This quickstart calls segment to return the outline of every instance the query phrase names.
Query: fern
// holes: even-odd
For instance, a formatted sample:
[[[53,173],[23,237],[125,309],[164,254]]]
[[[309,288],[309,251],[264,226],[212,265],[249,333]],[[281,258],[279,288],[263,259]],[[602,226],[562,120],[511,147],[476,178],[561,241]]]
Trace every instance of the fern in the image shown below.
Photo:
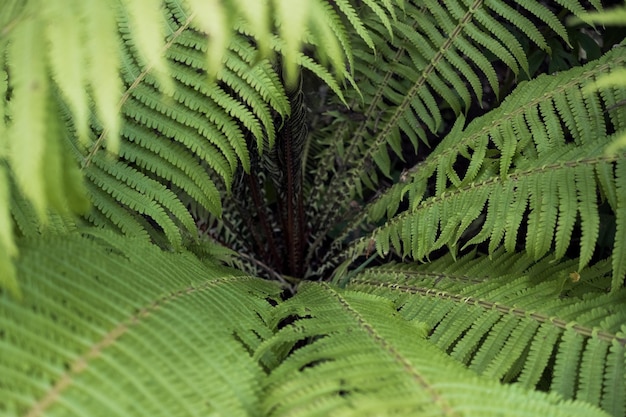
[[[569,404],[544,395],[525,396],[521,390],[511,386],[499,386],[491,381],[478,379],[473,373],[456,364],[424,340],[424,327],[398,317],[393,305],[379,298],[349,291],[338,291],[325,285],[311,284],[301,286],[298,295],[278,308],[275,321],[296,315],[301,318],[281,330],[262,345],[256,356],[260,356],[270,347],[279,346],[283,351],[306,338],[311,338],[312,342],[290,353],[281,365],[269,375],[263,410],[269,415],[413,415],[417,414],[448,415],[525,415],[529,413],[543,413],[553,416],[579,412],[583,415],[591,415],[595,412],[590,408],[577,411]],[[486,395],[496,400],[486,402]]]
[[[326,285],[304,285],[297,297],[272,310],[268,299],[277,299],[279,286],[212,265],[208,267],[186,253],[166,255],[155,246],[103,232],[88,237],[69,235],[22,242],[19,272],[26,303],[2,296],[0,310],[3,325],[1,370],[6,380],[0,387],[3,413],[37,415],[52,413],[108,415],[146,414],[197,415],[212,412],[233,415],[257,415],[263,411],[270,415],[312,415],[319,412],[356,415],[425,412],[471,415],[524,415],[529,412],[544,412],[550,415],[603,415],[599,410],[580,403],[564,402],[557,397],[525,392],[519,387],[499,386],[496,382],[476,377],[424,340],[425,326],[398,317],[392,302],[360,293],[338,291]],[[319,339],[289,355],[278,367],[278,354],[307,336]],[[271,335],[272,330],[283,319],[294,314],[308,316]],[[481,396],[487,393],[501,400],[487,404]],[[260,364],[274,370],[265,378]],[[78,261],[71,255],[78,251],[83,255]],[[255,352],[256,364],[249,352]]]
[[[44,169],[65,153],[46,148],[49,143],[70,138],[86,177],[96,184],[107,183],[106,175],[118,175],[120,163],[129,164],[135,184],[146,183],[145,174],[162,184],[190,190],[186,175],[169,176],[165,173],[152,171],[149,150],[160,149],[159,156],[175,166],[194,158],[208,165],[215,174],[195,181],[207,193],[196,202],[218,216],[221,210],[221,199],[214,181],[221,180],[229,189],[239,162],[249,171],[248,134],[255,139],[259,150],[274,140],[274,116],[286,117],[289,109],[281,79],[268,59],[272,47],[289,58],[284,61],[285,71],[293,77],[297,63],[311,69],[339,90],[337,79],[349,75],[341,68],[336,78],[324,67],[299,51],[302,41],[320,45],[320,35],[328,45],[336,35],[345,38],[345,31],[334,10],[319,8],[320,0],[310,0],[316,13],[314,20],[281,32],[281,38],[272,39],[272,26],[262,22],[268,18],[269,8],[254,6],[254,1],[211,2],[213,9],[205,9],[202,2],[183,2],[176,0],[162,2],[72,2],[39,6],[39,0],[32,0],[25,4],[11,2],[4,6],[0,20],[3,28],[2,53],[2,91],[11,91],[11,100],[3,93],[3,129],[10,138],[10,151],[1,158],[8,160],[19,189],[34,206],[41,220],[45,220],[50,204],[56,210],[84,213],[85,186],[75,182],[59,188],[63,179],[60,173],[51,174]],[[134,210],[136,215],[153,215],[157,228],[148,226],[144,233],[165,230],[172,245],[181,246],[182,234],[174,229],[174,223],[191,224],[189,216],[163,203],[172,197],[165,193],[152,195],[153,210]],[[137,201],[128,193],[112,194],[97,187],[88,187],[100,213],[87,216],[99,225],[115,211],[114,205],[135,206]],[[143,153],[106,167],[101,156],[100,170],[91,168],[97,154],[109,152],[117,154],[127,141],[144,147]],[[210,16],[225,15],[230,5],[243,11],[244,19],[236,24],[227,19],[218,24]],[[331,61],[336,66],[351,51],[344,38],[343,46],[333,54]],[[4,248],[15,255],[12,235],[8,227],[2,230]],[[56,132],[51,121],[62,118],[68,131]],[[78,15],[73,24],[55,24]],[[275,0],[276,7],[286,7],[290,2]],[[315,25],[308,40],[304,34],[310,25]],[[285,23],[277,16],[276,26]],[[47,55],[44,47],[47,43],[51,46]],[[57,111],[50,111],[48,105],[56,106]],[[289,44],[278,45],[289,37]],[[135,227],[146,222],[135,220]],[[246,28],[238,32],[237,24]],[[253,9],[262,15],[249,13]],[[107,150],[102,150],[106,138]]]
[[[231,415],[255,415],[260,392],[257,381],[264,373],[248,354],[272,334],[264,322],[269,320],[270,305],[266,299],[275,298],[280,290],[278,286],[223,269],[205,266],[188,254],[165,256],[157,247],[131,239],[123,240],[111,234],[101,234],[96,237],[65,236],[25,242],[21,246],[22,262],[18,270],[25,303],[19,303],[3,294],[0,303],[2,357],[0,364],[2,375],[0,410],[5,415],[83,414],[100,415],[160,414],[165,415],[199,415],[213,412]]]
[[[623,128],[620,117],[609,113],[611,125],[606,125],[602,117],[603,109],[622,99],[624,91],[620,89],[607,90],[601,95],[581,96],[581,87],[594,82],[595,74],[623,66],[624,52],[618,48],[599,61],[555,76],[540,77],[522,86],[508,97],[499,108],[463,128],[464,119],[459,119],[453,130],[424,162],[406,171],[404,181],[392,187],[368,208],[368,217],[375,222],[385,215],[392,217],[406,195],[410,209],[394,217],[371,234],[381,255],[387,254],[391,248],[404,257],[423,259],[431,252],[446,245],[454,248],[471,224],[479,219],[485,206],[488,213],[477,234],[463,243],[470,245],[489,240],[489,250],[494,251],[502,242],[510,252],[516,249],[519,229],[525,213],[529,210],[525,248],[532,257],[540,258],[554,247],[557,258],[564,256],[571,241],[572,231],[578,217],[582,229],[579,270],[584,268],[592,257],[598,237],[599,219],[596,191],[601,191],[619,218],[617,207],[617,184],[611,180],[613,168],[621,169],[623,155],[604,156],[603,145],[609,132]],[[624,274],[622,240],[616,240],[613,252],[614,266],[614,288],[621,286]],[[353,248],[354,253],[364,253],[368,240],[364,239]],[[432,195],[428,195],[431,182],[435,186]],[[619,225],[616,239],[624,232]]]
[[[506,254],[500,250],[490,259],[469,254],[453,263],[450,255],[425,265],[392,264],[364,271],[353,278],[347,288],[368,292],[390,298],[406,319],[424,321],[431,330],[429,340],[471,369],[482,374],[532,387],[540,383],[567,398],[576,398],[600,405],[614,415],[622,415],[626,409],[626,381],[624,374],[604,373],[602,369],[623,369],[626,341],[623,324],[626,311],[623,307],[625,294],[623,290],[609,294],[597,290],[611,281],[610,262],[601,262],[580,275],[575,260],[554,265],[554,259],[546,258],[537,263],[527,254]],[[553,367],[550,373],[546,374],[550,361]],[[607,312],[606,305],[616,306]]]
[[[333,169],[335,154],[340,153],[342,166],[337,168],[341,172],[345,171],[348,178],[341,185],[335,181],[330,186],[331,193],[322,200],[326,203],[319,209],[330,226],[337,217],[330,216],[336,206],[345,206],[353,196],[352,188],[359,193],[363,183],[371,185],[376,182],[375,170],[369,168],[373,162],[384,173],[389,173],[389,159],[385,157],[387,144],[399,155],[401,147],[401,134],[406,134],[416,148],[419,140],[426,140],[426,131],[436,132],[441,126],[442,116],[435,98],[441,97],[457,114],[469,106],[473,93],[482,101],[483,89],[478,77],[483,73],[497,94],[498,86],[495,69],[485,56],[483,48],[499,58],[516,73],[527,70],[526,56],[514,32],[496,21],[492,15],[500,13],[523,33],[535,26],[517,11],[498,2],[478,2],[457,3],[409,2],[404,12],[398,13],[405,18],[394,26],[398,32],[393,38],[385,35],[380,24],[371,22],[380,42],[376,47],[383,55],[377,59],[378,65],[371,66],[372,56],[368,54],[355,55],[362,61],[356,67],[363,72],[364,85],[360,89],[367,95],[364,121],[354,128],[352,121],[346,121],[330,135],[329,145],[315,174],[315,182],[323,184],[328,173]],[[548,20],[551,28],[567,40],[563,27],[548,9],[538,6],[527,6],[536,17]],[[545,39],[539,32],[529,38],[545,49]],[[577,2],[568,2],[566,6],[577,13],[583,10]],[[356,134],[346,137],[346,132],[356,128]],[[347,143],[345,154],[338,147],[344,145],[344,139]],[[395,107],[389,108],[387,102],[393,103]],[[320,200],[319,195],[314,194],[314,200]]]
[[[186,0],[99,2],[7,1],[0,14],[0,415],[456,415],[622,415],[626,412],[624,279],[626,275],[625,156],[618,144],[625,128],[624,46],[603,27],[590,27],[601,2],[537,1],[302,0]]]

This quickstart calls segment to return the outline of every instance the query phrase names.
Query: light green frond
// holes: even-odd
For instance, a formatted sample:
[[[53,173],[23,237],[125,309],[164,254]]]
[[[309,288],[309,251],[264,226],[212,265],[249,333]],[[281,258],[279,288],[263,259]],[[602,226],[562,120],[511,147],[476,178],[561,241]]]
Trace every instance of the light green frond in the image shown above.
[[[90,87],[92,91],[95,110],[100,123],[107,132],[104,138],[108,149],[114,152],[119,149],[119,135],[120,123],[119,105],[122,94],[122,81],[119,75],[121,66],[119,60],[115,59],[119,53],[120,42],[116,22],[116,8],[111,7],[109,2],[98,0],[86,0],[78,2],[82,6],[81,12],[85,19],[83,31],[86,43],[85,50],[87,61],[88,78],[91,82]]]
[[[21,259],[17,267],[23,295],[21,303],[5,295],[0,297],[0,316],[4,333],[0,340],[0,370],[4,382],[0,388],[3,411],[9,415],[29,415],[34,416],[64,414],[101,416],[120,415],[174,415],[195,416],[215,414],[244,417],[257,415],[261,391],[258,382],[264,372],[249,355],[272,334],[266,323],[271,307],[267,300],[277,297],[279,290],[276,285],[202,263],[188,253],[164,253],[154,246],[132,239],[122,239],[111,234],[102,234],[97,238],[70,236],[25,242],[20,249]]]
[[[626,379],[623,373],[616,375],[615,370],[624,369],[626,337],[622,323],[626,315],[624,304],[626,294],[622,289],[611,294],[597,290],[597,286],[609,287],[611,281],[609,261],[602,262],[578,274],[576,259],[556,264],[550,257],[537,263],[526,254],[507,254],[500,250],[490,257],[470,254],[455,261],[449,255],[425,265],[393,264],[364,270],[348,283],[348,289],[363,291],[389,298],[405,319],[425,322],[431,330],[428,340],[477,372],[528,387],[545,386],[567,398],[575,398],[600,406],[614,416],[621,416],[626,408]],[[575,291],[586,294],[579,299]],[[554,366],[552,375],[545,371]]]
[[[275,13],[281,32],[281,37],[284,41],[284,46],[283,53],[286,63],[286,80],[291,86],[296,82],[295,61],[296,55],[304,36],[300,29],[306,26],[308,15],[308,10],[311,6],[312,1],[306,0],[300,2],[296,2],[285,0],[275,0],[274,5],[276,9]]]
[[[247,0],[234,0],[233,2],[237,8],[238,12],[245,16],[245,20],[247,24],[248,29],[258,41],[259,49],[260,56],[268,56],[270,51],[271,22],[270,13],[270,2],[266,0],[255,1]]]
[[[45,36],[50,46],[47,51],[49,55],[52,77],[57,83],[60,90],[64,95],[73,114],[78,135],[84,144],[87,140],[88,116],[89,107],[87,101],[87,85],[83,68],[84,64],[87,60],[84,56],[86,52],[80,25],[70,24],[48,24],[45,28]],[[71,22],[75,11],[78,6],[77,2],[69,1],[65,5],[61,2],[44,2],[45,13],[53,22]]]
[[[19,295],[19,287],[16,280],[15,270],[13,264],[14,257],[17,255],[17,248],[14,239],[14,231],[10,212],[11,202],[11,192],[9,178],[10,170],[6,163],[7,155],[9,145],[5,123],[0,123],[0,254],[0,288],[7,288],[14,295]],[[8,86],[8,75],[4,68],[5,56],[0,53],[0,117],[5,117],[7,104],[5,99]],[[13,16],[12,9],[18,6],[16,2],[12,4],[7,3],[5,8],[0,11],[0,21],[3,26],[7,24],[6,20]]]
[[[593,17],[596,14],[600,16],[612,13],[608,11],[602,12],[602,3],[598,0],[593,0],[589,2],[598,12],[591,12],[585,9],[581,6],[577,4],[575,8],[571,9],[574,15],[570,18],[570,22],[580,22],[580,21],[592,23],[596,23],[596,22]],[[568,0],[558,0],[557,2],[561,5]],[[602,22],[597,22],[598,23]]]
[[[270,416],[381,416],[404,415],[512,416],[535,415],[565,416],[574,415],[606,415],[585,403],[564,401],[557,396],[528,391],[520,387],[499,385],[496,381],[476,376],[424,339],[424,326],[416,320],[407,320],[396,312],[395,305],[381,297],[350,291],[340,291],[327,285],[307,283],[300,286],[297,296],[278,306],[273,322],[277,324],[288,317],[296,320],[279,330],[275,336],[262,344],[256,354],[259,359],[270,349],[285,352],[285,360],[271,372],[264,388],[263,412]],[[294,348],[296,344],[305,340],[309,341],[305,346]]]
[[[162,92],[169,95],[174,90],[169,75],[165,57],[163,53],[164,49],[164,41],[166,33],[162,10],[163,5],[161,0],[124,0],[118,16],[118,24],[122,33],[122,37],[127,44],[131,44],[140,57],[141,65],[144,69],[158,79]]]
[[[358,16],[352,4],[347,0],[337,0],[335,3],[339,9],[346,17],[356,32],[371,49],[374,49],[374,43],[369,34],[367,28],[363,24],[361,20]]]
[[[352,66],[352,55],[351,46],[341,20],[332,5],[326,2],[312,2],[311,14],[312,24],[317,34],[314,39],[311,39],[310,43],[316,46],[321,55],[322,62],[329,61],[334,68],[341,68],[346,64]],[[344,71],[338,71],[339,78]],[[349,57],[347,61],[345,57]]]
[[[231,22],[229,22],[229,16],[225,7],[219,0],[209,0],[205,1],[197,0],[185,0],[192,14],[190,16],[196,22],[199,29],[211,39],[206,48],[206,66],[208,75],[212,77],[216,75],[222,66],[222,62],[227,48],[230,42],[231,32]]]
[[[10,138],[8,142],[10,164],[18,186],[33,203],[40,218],[44,217],[46,205],[45,194],[45,178],[43,174],[43,169],[45,162],[45,130],[46,104],[49,94],[48,90],[49,84],[46,74],[45,60],[41,59],[46,53],[44,33],[40,24],[32,19],[26,19],[13,29],[12,33],[13,39],[10,43],[7,61],[11,63],[10,70],[10,84],[14,91],[14,97],[9,104],[9,112],[14,116],[8,132]]]

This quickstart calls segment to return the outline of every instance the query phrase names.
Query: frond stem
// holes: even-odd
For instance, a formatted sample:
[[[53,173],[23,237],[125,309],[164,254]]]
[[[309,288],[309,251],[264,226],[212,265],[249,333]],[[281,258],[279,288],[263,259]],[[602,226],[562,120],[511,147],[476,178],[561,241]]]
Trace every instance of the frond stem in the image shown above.
[[[494,302],[479,298],[458,294],[454,294],[437,289],[392,283],[383,283],[375,281],[359,280],[358,285],[374,286],[378,288],[382,286],[391,290],[395,290],[413,294],[419,294],[426,297],[435,298],[442,300],[449,300],[461,304],[475,305],[486,310],[493,310],[506,315],[512,315],[522,318],[529,318],[541,324],[545,323],[549,323],[556,327],[564,330],[571,329],[575,332],[586,337],[596,337],[601,340],[610,344],[614,341],[618,343],[622,346],[626,346],[626,337],[621,337],[616,334],[606,331],[584,326],[575,322],[569,322],[565,320],[538,312],[526,310],[521,308],[502,304],[498,302]],[[369,272],[376,274],[375,270]]]

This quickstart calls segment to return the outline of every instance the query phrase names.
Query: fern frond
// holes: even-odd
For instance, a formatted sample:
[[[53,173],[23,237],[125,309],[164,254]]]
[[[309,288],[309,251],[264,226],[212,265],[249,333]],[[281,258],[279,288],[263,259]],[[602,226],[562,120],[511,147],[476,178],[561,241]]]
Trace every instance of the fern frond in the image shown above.
[[[579,218],[583,235],[580,244],[580,270],[588,263],[595,249],[599,224],[597,193],[607,195],[614,213],[618,212],[615,183],[609,176],[615,163],[621,164],[624,155],[604,156],[603,148],[608,134],[622,126],[603,123],[602,109],[625,94],[623,90],[615,89],[591,96],[580,96],[581,89],[612,68],[621,67],[626,57],[621,49],[609,53],[599,61],[557,75],[540,77],[521,86],[505,100],[501,106],[463,128],[464,120],[459,120],[451,132],[424,162],[407,171],[404,181],[395,185],[369,207],[369,219],[376,222],[384,215],[393,216],[403,200],[408,201],[409,210],[390,220],[372,234],[371,238],[382,241],[379,247],[389,247],[390,238],[395,242],[394,250],[403,255],[423,260],[431,251],[446,245],[453,248],[472,222],[479,221],[480,231],[463,243],[475,244],[490,240],[489,247],[493,252],[503,241],[507,250],[514,250],[518,240],[518,230],[528,212],[525,249],[538,259],[554,248],[560,258],[568,249],[573,227]],[[358,242],[356,253],[363,253],[369,237]],[[356,220],[344,233],[349,233],[360,223]],[[622,259],[621,253],[614,251],[615,263]],[[616,272],[615,283],[624,278]],[[485,214],[484,223],[479,219]]]
[[[85,217],[87,221],[95,226],[119,231],[126,236],[142,239],[149,241],[151,226],[143,219],[129,211],[126,206],[121,206],[116,198],[103,191],[103,187],[89,182],[87,186],[94,209]]]
[[[266,144],[273,145],[277,120],[286,117],[290,109],[280,76],[269,60],[272,49],[294,57],[285,65],[293,70],[301,64],[321,76],[340,93],[339,79],[350,73],[343,67],[346,59],[351,60],[352,47],[339,12],[320,0],[307,0],[314,15],[304,13],[303,23],[289,26],[294,20],[288,16],[271,21],[268,4],[247,0],[232,0],[224,2],[168,1],[151,0],[114,2],[65,0],[39,6],[39,0],[23,5],[12,1],[3,6],[1,16],[2,91],[10,91],[10,101],[2,94],[2,131],[7,131],[9,152],[1,158],[8,159],[19,190],[32,201],[40,217],[44,216],[51,203],[68,202],[71,210],[76,196],[84,192],[80,182],[58,173],[54,178],[44,169],[63,158],[47,146],[46,141],[68,141],[78,150],[77,157],[85,170],[106,151],[117,154],[121,141],[129,140],[142,147],[131,155],[127,146],[121,162],[165,185],[181,188],[216,215],[222,210],[214,180],[219,176],[229,189],[239,163],[248,171],[250,167],[248,139],[255,138],[259,152]],[[167,161],[178,167],[184,160],[199,159],[217,174],[203,188],[204,195],[177,171],[156,172],[152,149],[159,147],[163,156],[172,142],[182,143]],[[304,41],[313,46],[337,46],[324,53],[321,48],[310,58],[300,51]],[[180,243],[180,237],[162,217],[157,228],[170,229],[169,238]],[[53,126],[49,122],[61,120],[66,124],[61,135],[52,139]],[[293,7],[292,1],[275,0],[274,7]],[[51,101],[63,110],[52,115],[47,107]],[[336,69],[333,75],[325,66],[325,56]],[[156,135],[160,137],[156,146],[146,144]],[[352,16],[352,25],[361,25],[358,17]],[[177,221],[190,222],[179,212]],[[232,10],[242,10],[235,20]],[[148,130],[150,138],[138,138]],[[280,36],[273,34],[276,27]]]
[[[426,265],[394,264],[365,270],[352,279],[347,288],[379,295],[392,299],[404,318],[426,322],[431,330],[429,340],[458,360],[477,372],[532,387],[540,384],[568,398],[576,398],[600,406],[613,415],[622,416],[626,405],[626,378],[623,373],[616,375],[615,370],[623,370],[626,341],[623,325],[626,314],[624,289],[610,294],[593,289],[600,283],[605,287],[610,286],[610,261],[602,262],[582,273],[579,282],[571,282],[570,273],[577,268],[575,260],[556,264],[549,258],[536,263],[528,254],[507,254],[501,249],[491,258],[471,254],[454,261],[450,255]],[[577,288],[587,288],[583,297],[569,295]],[[545,374],[552,365],[554,374]]]
[[[85,19],[83,28],[85,43],[85,52],[87,56],[87,78],[92,81],[90,86],[93,92],[93,106],[102,125],[107,132],[106,139],[107,148],[114,151],[119,148],[119,131],[121,123],[119,111],[119,103],[122,93],[123,84],[120,77],[121,63],[116,59],[110,58],[118,55],[120,47],[120,38],[116,22],[116,8],[112,8],[110,2],[95,0],[87,0],[78,3],[84,7],[81,14]]]
[[[617,199],[615,206],[616,220],[616,228],[615,245],[613,255],[613,269],[615,276],[613,284],[616,288],[620,283],[620,277],[626,275],[626,212],[616,208],[623,207],[626,203],[626,161],[622,160],[616,164],[615,179]]]
[[[128,165],[121,163],[101,162],[97,159],[86,172],[86,177],[98,187],[98,192],[104,196],[108,194],[113,200],[107,206],[115,204],[124,204],[132,212],[141,215],[145,214],[154,220],[163,231],[174,247],[178,249],[182,247],[181,232],[174,219],[178,220],[189,232],[195,231],[195,224],[188,211],[182,204],[177,196],[163,185],[142,174]],[[123,227],[122,222],[126,217],[111,219]]]
[[[314,207],[311,215],[319,219],[323,227],[318,235],[325,236],[345,211],[353,198],[361,196],[363,187],[376,183],[378,172],[390,173],[390,162],[383,155],[395,152],[401,158],[402,141],[409,138],[416,149],[419,140],[426,141],[426,131],[436,133],[442,125],[442,115],[438,101],[442,101],[457,114],[462,114],[474,100],[481,102],[483,95],[483,86],[480,80],[485,78],[497,95],[499,85],[494,65],[490,60],[490,55],[494,55],[514,72],[527,71],[526,53],[518,39],[524,33],[541,48],[547,49],[545,37],[526,16],[531,16],[534,21],[545,20],[549,28],[556,31],[555,36],[567,36],[562,24],[550,9],[537,3],[528,7],[524,14],[497,1],[452,1],[440,3],[411,1],[404,4],[404,9],[396,8],[397,22],[392,23],[393,38],[386,33],[388,29],[375,14],[366,14],[363,20],[371,32],[378,56],[367,52],[365,45],[355,56],[355,78],[363,95],[362,101],[355,95],[351,101],[364,116],[358,124],[349,119],[327,130],[327,149],[320,157],[321,161],[313,174],[315,184],[323,184],[314,189],[312,201],[318,202],[319,207]],[[566,10],[577,12],[582,7],[576,0],[561,3]],[[507,26],[501,23],[503,19],[511,23]]]
[[[565,402],[558,397],[524,390],[520,387],[498,385],[496,381],[478,377],[451,359],[424,339],[424,327],[419,323],[399,317],[393,304],[379,297],[351,291],[340,291],[327,285],[307,283],[301,285],[297,296],[278,306],[273,323],[295,316],[295,321],[279,330],[275,336],[262,344],[255,354],[260,359],[269,350],[288,352],[284,361],[270,373],[264,392],[263,412],[270,416],[311,416],[316,415],[339,416],[444,415],[481,416],[543,414],[553,416],[605,414],[584,403]],[[305,340],[310,341],[304,347],[293,348],[295,344]]]
[[[13,264],[13,259],[17,254],[17,247],[14,241],[13,230],[9,201],[10,190],[8,186],[7,170],[5,166],[0,165],[0,278],[0,288],[7,288],[13,295],[18,296],[20,295],[19,287],[17,283],[15,271]]]
[[[124,142],[120,151],[120,155],[132,163],[136,161],[143,170],[150,171],[167,181],[171,181],[173,185],[179,188],[202,206],[207,208],[214,213],[220,213],[220,197],[219,192],[215,185],[201,164],[183,154],[176,154],[177,158],[171,162],[169,161],[172,157],[172,153],[168,153],[164,154],[160,152],[155,155],[146,151],[146,149],[132,144],[132,142]]]
[[[46,115],[46,103],[49,98],[48,83],[44,61],[40,57],[45,55],[45,38],[41,27],[36,21],[26,20],[14,28],[12,35],[14,39],[9,45],[8,61],[12,63],[10,80],[15,96],[9,103],[9,111],[14,115],[9,130],[10,139],[8,144],[11,167],[18,185],[28,199],[32,201],[38,215],[43,219],[46,207],[45,194],[46,182],[42,173],[45,159],[45,131],[44,122]]]
[[[260,391],[258,383],[264,372],[249,356],[272,333],[266,324],[271,307],[266,299],[276,298],[280,289],[271,283],[247,277],[219,267],[204,265],[188,253],[165,253],[147,243],[102,233],[97,238],[66,236],[22,243],[18,272],[24,300],[19,302],[5,295],[0,298],[0,316],[3,332],[0,338],[1,407],[4,414],[37,416],[57,413],[80,415],[199,415],[214,413],[236,416],[257,415]]]
[[[228,191],[240,161],[245,170],[251,169],[247,138],[250,132],[255,136],[260,151],[268,136],[271,145],[274,137],[274,111],[284,117],[290,110],[281,82],[268,62],[254,63],[254,50],[241,36],[233,38],[233,49],[226,52],[224,66],[217,77],[224,84],[208,83],[206,62],[203,52],[207,40],[200,34],[189,29],[178,32],[179,28],[173,26],[167,57],[170,63],[176,89],[169,99],[162,99],[158,81],[149,74],[145,74],[135,61],[131,45],[127,45],[124,71],[126,84],[130,86],[122,110],[127,119],[121,131],[125,141],[121,149],[122,159],[118,162],[100,156],[96,147],[87,155],[84,170],[90,180],[105,192],[95,198],[96,208],[125,232],[137,232],[137,226],[145,225],[149,234],[155,236],[154,227],[140,219],[125,225],[130,216],[112,217],[113,212],[120,211],[112,204],[120,204],[136,214],[149,216],[166,235],[169,241],[176,247],[182,245],[181,224],[190,236],[196,236],[195,223],[181,202],[190,199],[219,217],[222,211],[221,194],[215,180],[219,177]],[[120,183],[118,191],[104,171],[111,173]],[[89,218],[97,225],[105,221],[101,216],[93,215]],[[171,190],[185,194],[175,196]],[[136,189],[131,191],[124,182]]]
[[[335,3],[339,9],[346,17],[354,29],[356,33],[360,36],[364,43],[374,50],[374,43],[367,29],[359,17],[357,13],[352,5],[348,0],[336,0]],[[354,63],[350,62],[352,68],[353,64]]]
[[[523,220],[527,225],[525,246],[530,255],[537,259],[549,252],[554,244],[561,257],[569,246],[573,224],[579,215],[583,234],[580,244],[580,270],[587,265],[595,248],[598,236],[599,218],[596,194],[599,190],[595,180],[595,166],[615,163],[615,158],[604,158],[603,149],[596,146],[573,148],[559,155],[559,162],[550,164],[554,156],[534,160],[532,169],[513,171],[503,179],[492,176],[456,189],[447,189],[436,196],[415,203],[414,208],[389,220],[386,225],[374,231],[372,238],[380,241],[380,246],[391,240],[397,243],[393,249],[404,257],[423,259],[431,252],[446,245],[454,248],[471,224],[479,219],[486,208],[486,218],[479,227],[480,231],[465,244],[476,244],[490,239],[489,248],[496,248],[503,242],[508,251],[514,251],[518,241],[520,226]],[[362,240],[357,244],[355,253],[363,253],[368,241]],[[558,200],[554,198],[558,186],[561,191]],[[528,220],[523,219],[528,209]],[[571,187],[565,193],[563,187]],[[379,253],[385,255],[389,250]],[[572,179],[563,179],[571,175]]]
[[[163,51],[166,27],[162,18],[162,1],[144,0],[133,1],[123,0],[123,5],[118,11],[117,22],[124,42],[133,47],[141,61],[141,65],[158,80],[163,92],[171,94],[173,87],[168,72],[167,64]],[[225,45],[219,45],[221,49],[225,49]]]

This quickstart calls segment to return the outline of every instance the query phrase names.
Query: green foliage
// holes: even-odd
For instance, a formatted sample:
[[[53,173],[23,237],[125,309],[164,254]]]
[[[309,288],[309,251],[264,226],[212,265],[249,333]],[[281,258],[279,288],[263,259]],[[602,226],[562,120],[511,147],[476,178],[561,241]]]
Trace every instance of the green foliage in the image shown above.
[[[204,264],[188,253],[167,254],[144,242],[102,233],[88,238],[73,234],[21,242],[21,260],[18,270],[24,301],[18,302],[5,293],[0,300],[2,356],[1,360],[0,411],[3,415],[206,415],[211,413],[236,416],[255,415],[260,394],[258,382],[264,372],[248,353],[273,334],[266,323],[272,310],[268,300],[278,297],[280,286],[211,264]]]
[[[305,338],[311,338],[312,342],[290,354],[270,375],[267,382],[268,392],[264,397],[263,410],[269,415],[333,415],[349,416],[430,415],[521,416],[530,413],[557,416],[602,414],[590,407],[576,407],[553,396],[526,392],[518,387],[498,385],[494,380],[482,379],[455,362],[424,339],[426,329],[398,316],[393,304],[361,292],[340,291],[324,284],[310,284],[301,286],[299,294],[277,309],[278,319],[296,315],[303,317],[293,324],[279,331],[274,338],[261,345],[260,356],[268,348],[278,345],[282,350]]]
[[[254,7],[257,1],[210,2],[212,6],[196,2],[173,1],[75,2],[45,2],[33,0],[7,3],[0,16],[3,31],[0,60],[3,124],[0,157],[8,162],[18,190],[32,203],[41,221],[45,223],[48,207],[60,212],[86,213],[86,194],[97,209],[88,214],[89,221],[98,226],[112,227],[130,235],[155,233],[142,216],[149,216],[175,247],[182,247],[182,232],[195,234],[194,221],[171,188],[175,188],[215,215],[221,214],[221,199],[216,182],[229,189],[240,162],[245,170],[250,169],[249,138],[255,138],[259,152],[274,142],[276,117],[286,117],[290,109],[277,68],[267,59],[272,48],[289,58],[283,60],[288,79],[298,65],[313,70],[341,95],[337,79],[351,76],[341,67],[335,79],[322,65],[300,52],[301,43],[321,44],[320,35],[327,44],[339,43],[346,31],[333,10],[321,8],[319,0],[312,1],[312,11],[304,16],[300,26],[286,30],[282,22],[288,15],[275,15],[275,26],[283,27],[280,38],[272,36],[272,28],[262,21],[270,19],[268,7]],[[3,247],[10,256],[16,256],[10,225],[0,222]],[[348,43],[329,56],[335,65],[350,52]],[[230,7],[243,11],[247,19],[231,23]],[[68,145],[88,184],[83,185],[75,164],[68,160]],[[273,6],[288,9],[290,1],[276,0]],[[317,28],[306,38],[299,39],[310,24]],[[6,284],[16,288],[12,275],[7,273]],[[319,48],[319,57],[327,60],[327,49]],[[6,213],[9,199],[2,199],[2,213]],[[76,17],[71,24],[55,24]],[[8,256],[1,265],[9,270]],[[109,153],[122,157],[117,163]]]
[[[570,246],[573,228],[579,218],[582,232],[578,270],[582,270],[592,258],[597,243],[600,220],[596,194],[611,205],[616,216],[617,227],[613,249],[614,279],[613,288],[620,288],[626,271],[624,212],[618,209],[618,199],[623,200],[620,172],[624,169],[623,155],[604,155],[604,146],[611,132],[625,128],[622,111],[608,111],[609,120],[604,119],[603,108],[611,108],[626,98],[624,89],[607,89],[600,93],[584,95],[582,91],[600,75],[623,68],[625,56],[621,50],[616,50],[589,64],[554,76],[542,76],[518,88],[497,109],[463,127],[464,119],[460,118],[453,129],[426,161],[405,173],[405,180],[391,188],[369,207],[369,218],[376,221],[384,216],[391,219],[372,234],[380,254],[387,255],[391,244],[396,252],[414,259],[424,259],[429,253],[446,245],[453,250],[468,227],[487,211],[479,232],[466,245],[489,241],[488,249],[492,252],[503,244],[510,251],[517,249],[520,224],[525,220],[527,227],[524,246],[529,255],[538,260],[553,249],[557,258],[563,257]],[[408,195],[410,209],[393,218],[400,201]],[[365,239],[355,248],[362,253],[367,243]],[[427,188],[428,182],[435,182],[432,196]],[[528,220],[522,219],[529,209]]]
[[[618,147],[626,125],[626,90],[623,83],[626,48],[591,24],[600,2],[559,1],[277,0],[40,1],[7,1],[0,14],[0,415],[240,415],[244,416],[383,415],[623,415],[626,411],[626,292],[626,154]],[[608,23],[617,15],[598,15]]]
[[[404,318],[426,323],[431,330],[429,340],[471,369],[481,374],[531,387],[541,384],[568,398],[577,398],[600,406],[614,415],[623,415],[626,411],[623,394],[626,390],[626,375],[623,368],[626,343],[625,310],[605,307],[624,305],[626,294],[624,289],[608,294],[598,290],[610,285],[610,262],[604,261],[587,270],[583,281],[576,271],[576,260],[555,264],[553,258],[545,258],[536,263],[528,254],[508,254],[499,249],[491,258],[469,254],[455,262],[449,255],[426,265],[391,264],[367,270],[356,276],[349,284],[349,289],[370,292],[391,299]]]
[[[326,284],[303,285],[297,296],[272,309],[271,305],[279,300],[280,285],[201,261],[188,253],[166,253],[145,242],[101,232],[92,236],[66,235],[21,241],[22,260],[17,268],[24,297],[21,302],[5,293],[0,299],[2,383],[0,387],[0,410],[3,415],[165,415],[170,416],[213,415],[245,416],[278,415],[411,415],[425,413],[475,416],[544,414],[552,416],[600,416],[607,415],[589,404],[565,401],[559,397],[499,384],[496,380],[479,377],[425,340],[426,326],[402,318],[391,301],[359,292],[340,291]],[[301,318],[273,335],[283,320],[296,316]],[[314,341],[291,353],[294,343],[306,340]]]

